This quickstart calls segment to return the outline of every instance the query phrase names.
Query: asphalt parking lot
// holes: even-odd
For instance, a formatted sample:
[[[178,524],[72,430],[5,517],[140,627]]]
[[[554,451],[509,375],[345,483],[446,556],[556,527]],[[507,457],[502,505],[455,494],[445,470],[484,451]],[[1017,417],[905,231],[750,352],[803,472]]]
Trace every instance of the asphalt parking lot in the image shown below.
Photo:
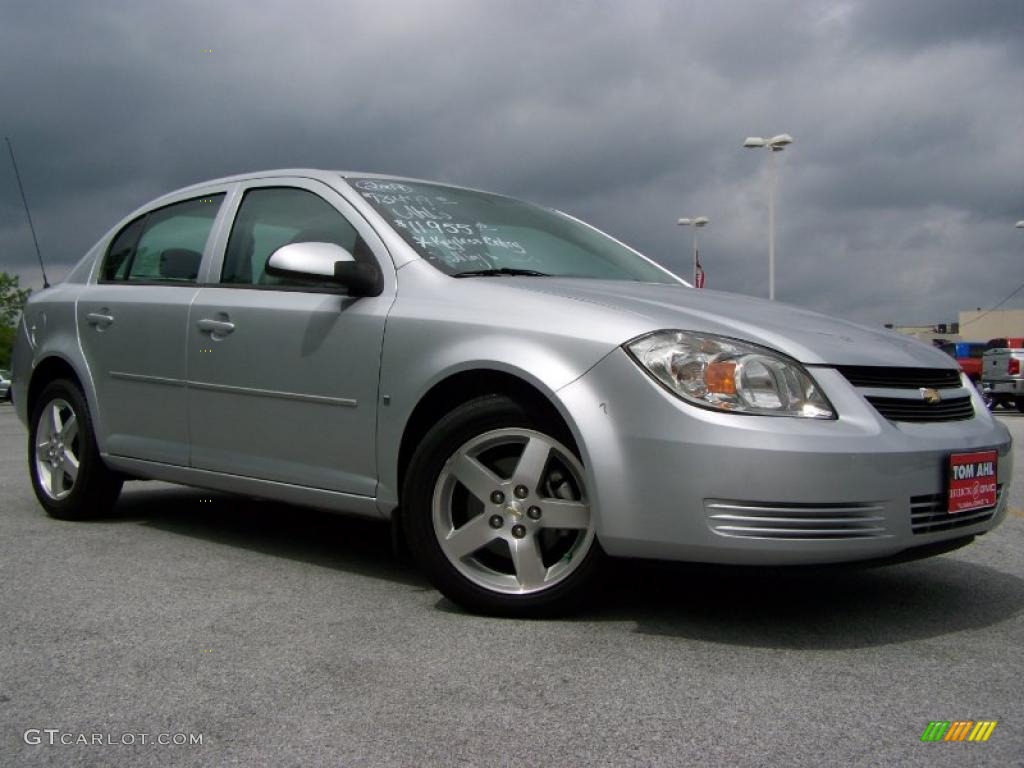
[[[1014,765],[1024,765],[1024,516],[1022,452],[1018,449],[1012,513],[1001,528],[961,551],[929,560],[883,568],[757,569],[622,564],[613,571],[599,606],[573,619],[539,622],[487,619],[463,614],[392,555],[385,525],[155,483],[129,483],[113,517],[85,524],[50,520],[35,503],[25,469],[23,428],[5,404],[0,419],[0,766],[53,765],[212,766],[351,766]],[[921,743],[920,736],[930,720],[998,720],[987,743]],[[1024,414],[1000,415],[1022,446]],[[202,744],[155,744],[164,733],[168,742],[201,734]]]

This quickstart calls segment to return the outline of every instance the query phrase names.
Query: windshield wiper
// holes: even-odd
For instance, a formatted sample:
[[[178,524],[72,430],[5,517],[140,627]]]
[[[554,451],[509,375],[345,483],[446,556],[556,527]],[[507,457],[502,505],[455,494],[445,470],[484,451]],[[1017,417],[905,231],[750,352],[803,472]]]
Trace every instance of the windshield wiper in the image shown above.
[[[550,276],[549,274],[534,270],[503,267],[499,268],[495,268],[472,270],[457,273],[453,276],[459,278],[466,277],[489,276],[499,276],[503,275],[512,276]]]

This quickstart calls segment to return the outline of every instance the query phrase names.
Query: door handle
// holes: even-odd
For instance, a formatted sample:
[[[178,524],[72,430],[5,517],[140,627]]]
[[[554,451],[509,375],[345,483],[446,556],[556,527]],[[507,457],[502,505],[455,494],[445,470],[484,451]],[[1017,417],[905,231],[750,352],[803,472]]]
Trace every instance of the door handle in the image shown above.
[[[114,323],[115,319],[112,315],[108,314],[109,310],[104,308],[97,312],[91,312],[86,315],[86,319],[90,325],[103,329]]]
[[[196,323],[200,331],[222,336],[229,334],[234,331],[235,327],[233,322],[203,318]]]

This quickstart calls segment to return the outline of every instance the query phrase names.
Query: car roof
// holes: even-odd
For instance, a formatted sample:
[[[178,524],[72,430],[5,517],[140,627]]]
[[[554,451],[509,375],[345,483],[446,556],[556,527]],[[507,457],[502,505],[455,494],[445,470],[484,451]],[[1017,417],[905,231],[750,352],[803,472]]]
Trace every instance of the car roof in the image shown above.
[[[314,179],[329,185],[339,177],[346,180],[352,178],[382,179],[401,182],[428,184],[459,190],[481,193],[509,199],[514,199],[506,195],[488,190],[441,181],[399,175],[357,171],[351,171],[305,168],[284,168],[257,171],[216,178],[194,183],[162,194],[137,207],[114,228],[118,228],[135,217],[147,211],[178,201],[190,193],[202,194],[213,186],[263,179],[295,177]]]
[[[441,181],[398,175],[367,172],[304,168],[285,168],[256,171],[211,179],[188,185],[167,193],[160,197],[167,197],[216,185],[279,177],[297,177],[312,178],[326,181],[339,176],[346,179],[355,177],[359,178],[384,179],[402,182],[430,184],[474,191],[487,191]]]

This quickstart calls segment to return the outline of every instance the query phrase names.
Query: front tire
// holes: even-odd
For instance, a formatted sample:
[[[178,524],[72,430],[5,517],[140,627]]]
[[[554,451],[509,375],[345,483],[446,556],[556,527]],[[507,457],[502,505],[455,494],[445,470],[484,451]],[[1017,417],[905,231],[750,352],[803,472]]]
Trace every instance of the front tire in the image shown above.
[[[506,396],[490,395],[470,401],[447,414],[427,433],[411,460],[403,488],[403,522],[409,549],[442,594],[472,612],[506,616],[551,615],[578,606],[597,576],[603,555],[597,542],[583,468],[564,428],[538,416]]]
[[[97,447],[91,419],[84,396],[76,384],[68,380],[57,380],[47,385],[39,397],[32,414],[28,445],[28,459],[33,489],[39,502],[52,517],[67,520],[81,520],[101,515],[109,511],[118,498],[123,482],[120,476],[109,470],[103,462]]]

